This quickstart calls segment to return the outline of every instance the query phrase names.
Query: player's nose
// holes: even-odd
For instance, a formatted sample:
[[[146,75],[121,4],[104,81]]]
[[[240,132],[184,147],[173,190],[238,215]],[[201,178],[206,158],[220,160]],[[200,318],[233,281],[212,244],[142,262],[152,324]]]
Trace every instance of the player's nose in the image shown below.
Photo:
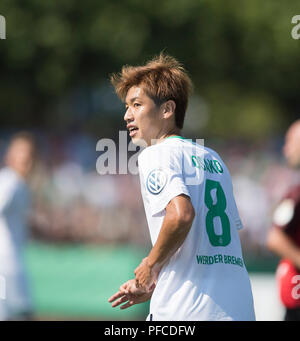
[[[129,122],[133,120],[133,116],[131,111],[130,108],[127,108],[127,109],[124,115],[124,121]]]

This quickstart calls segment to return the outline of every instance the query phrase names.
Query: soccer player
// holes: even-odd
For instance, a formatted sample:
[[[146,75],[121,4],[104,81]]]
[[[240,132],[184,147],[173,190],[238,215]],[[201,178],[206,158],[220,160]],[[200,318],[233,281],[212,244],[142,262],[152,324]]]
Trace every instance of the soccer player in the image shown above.
[[[118,95],[126,104],[125,120],[133,143],[147,146],[141,153],[138,159],[141,190],[153,247],[148,255],[135,270],[135,278],[124,283],[116,294],[109,298],[113,308],[121,304],[121,309],[125,309],[135,304],[151,299],[150,310],[147,320],[197,320],[201,321],[230,320],[255,320],[251,287],[248,274],[244,264],[238,231],[242,226],[233,195],[232,183],[228,169],[218,154],[212,150],[186,139],[181,135],[191,87],[191,81],[184,68],[171,56],[160,54],[145,65],[136,67],[125,66],[120,74],[113,75],[111,79]]]
[[[278,284],[280,298],[286,309],[284,320],[289,321],[300,321],[300,184],[298,183],[291,187],[284,196],[274,211],[273,220],[273,224],[267,236],[267,247],[276,254],[281,257],[276,273]],[[285,144],[283,150],[288,166],[295,169],[300,169],[300,119],[291,125],[286,134]]]
[[[34,144],[32,136],[26,132],[22,132],[13,136],[9,144],[6,154],[5,160],[6,166],[0,170],[0,273],[2,284],[4,283],[4,297],[0,298],[0,320],[27,320],[32,318],[32,303],[29,289],[27,276],[24,265],[23,255],[23,251],[27,236],[27,217],[30,206],[30,196],[28,186],[26,181],[32,169],[34,157]]]

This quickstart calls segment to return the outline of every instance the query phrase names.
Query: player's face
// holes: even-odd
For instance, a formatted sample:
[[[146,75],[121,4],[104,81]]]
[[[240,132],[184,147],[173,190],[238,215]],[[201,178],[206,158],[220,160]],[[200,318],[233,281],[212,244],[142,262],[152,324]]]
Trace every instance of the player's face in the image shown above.
[[[285,144],[283,149],[285,157],[288,163],[291,167],[299,168],[300,166],[300,124],[299,124],[295,126],[292,126],[289,130],[286,135]]]
[[[15,140],[9,148],[7,155],[7,163],[10,167],[14,169],[21,175],[25,177],[27,177],[29,174],[32,168],[33,164],[33,149],[30,143],[24,140],[21,139]]]
[[[124,118],[127,124],[127,128],[134,144],[144,145],[146,143],[147,146],[151,145],[151,140],[158,139],[162,130],[163,123],[161,110],[149,96],[147,96],[142,87],[133,86],[129,90],[125,99],[126,105],[126,112]]]

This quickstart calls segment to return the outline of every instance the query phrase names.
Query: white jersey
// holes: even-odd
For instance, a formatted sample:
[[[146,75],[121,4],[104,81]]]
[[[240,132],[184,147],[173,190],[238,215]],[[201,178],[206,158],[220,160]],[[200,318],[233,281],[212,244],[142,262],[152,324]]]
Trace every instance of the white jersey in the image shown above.
[[[27,312],[31,310],[31,300],[29,294],[26,274],[24,270],[23,253],[23,249],[26,239],[26,223],[29,206],[29,192],[26,184],[22,178],[10,168],[3,168],[0,172],[0,265],[0,270],[1,284],[6,288],[1,288],[4,293],[5,299],[0,298],[0,320],[4,320],[16,316],[16,314]]]
[[[227,168],[217,153],[210,149],[177,136],[166,138],[163,142],[149,147],[142,151],[138,160],[142,195],[152,243],[154,245],[158,237],[165,215],[165,208],[172,199],[181,194],[189,196],[195,211],[195,217],[190,230],[184,242],[160,272],[156,287],[151,298],[150,311],[153,320],[166,320],[170,321],[181,320],[215,321],[220,320],[255,320],[252,292],[249,277],[243,259],[238,231],[242,226],[234,198],[231,178]]]

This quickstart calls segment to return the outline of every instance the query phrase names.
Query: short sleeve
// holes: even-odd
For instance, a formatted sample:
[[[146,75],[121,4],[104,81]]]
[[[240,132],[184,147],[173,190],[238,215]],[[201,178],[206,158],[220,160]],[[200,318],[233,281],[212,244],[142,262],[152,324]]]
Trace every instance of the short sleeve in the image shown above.
[[[273,222],[276,226],[284,229],[288,228],[289,223],[292,221],[294,214],[294,210],[295,204],[293,200],[288,198],[283,200],[277,205],[277,206],[274,211],[273,216]]]
[[[163,211],[171,200],[180,194],[184,194],[190,197],[189,191],[185,183],[182,164],[182,154],[180,149],[175,149],[169,146],[161,145],[162,146],[156,145],[147,148],[141,153],[138,160],[141,185],[144,189],[145,201],[146,199],[151,210],[151,214],[155,215]]]
[[[288,191],[288,192],[276,207],[273,214],[273,225],[286,231],[287,232],[291,232],[297,228],[299,223],[300,211],[300,186],[296,186]]]

